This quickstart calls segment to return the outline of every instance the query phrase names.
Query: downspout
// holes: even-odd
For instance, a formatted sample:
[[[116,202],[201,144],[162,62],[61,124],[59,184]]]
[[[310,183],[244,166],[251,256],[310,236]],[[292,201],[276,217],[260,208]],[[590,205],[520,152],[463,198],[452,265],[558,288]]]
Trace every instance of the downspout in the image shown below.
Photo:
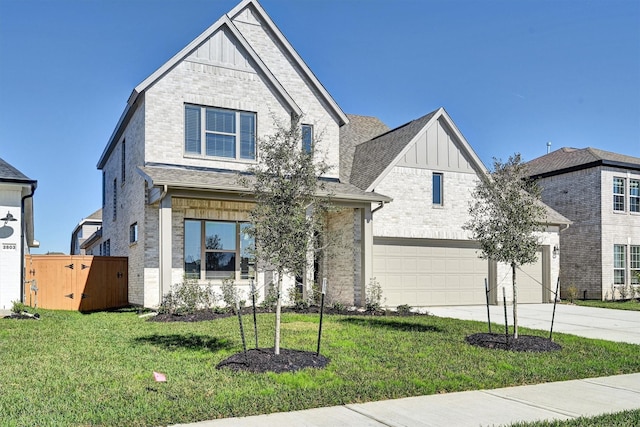
[[[162,304],[163,299],[164,277],[162,267],[159,270],[159,304]],[[161,250],[159,252],[159,265],[162,266],[163,252],[164,250],[162,244],[162,230],[160,227],[159,238],[159,246]],[[159,212],[162,208],[162,203],[168,192],[168,185],[163,185],[163,190],[159,198]]]
[[[21,256],[20,258],[21,262],[21,267],[20,272],[21,276],[20,285],[20,301],[25,304],[25,229],[26,227],[24,219],[25,213],[25,200],[28,198],[32,198],[35,192],[36,188],[36,184],[31,184],[31,193],[22,197],[21,200],[21,238],[20,236]]]

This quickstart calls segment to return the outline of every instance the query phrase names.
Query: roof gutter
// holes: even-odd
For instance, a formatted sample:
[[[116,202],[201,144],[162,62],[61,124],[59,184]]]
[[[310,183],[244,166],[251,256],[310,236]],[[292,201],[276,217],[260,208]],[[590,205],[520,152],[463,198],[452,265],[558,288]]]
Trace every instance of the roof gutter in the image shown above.
[[[379,206],[372,210],[371,213],[372,215],[376,212],[383,208],[386,202],[385,201],[381,201],[380,203],[379,201]]]

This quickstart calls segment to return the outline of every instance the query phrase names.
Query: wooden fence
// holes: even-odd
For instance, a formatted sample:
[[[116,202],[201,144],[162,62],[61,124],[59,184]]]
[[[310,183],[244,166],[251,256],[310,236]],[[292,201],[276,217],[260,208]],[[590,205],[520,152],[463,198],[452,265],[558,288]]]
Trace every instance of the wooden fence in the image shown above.
[[[128,306],[128,259],[123,257],[80,256],[54,255],[26,255],[25,260],[26,279],[25,288],[25,304],[35,307],[50,309],[88,311],[94,311]]]

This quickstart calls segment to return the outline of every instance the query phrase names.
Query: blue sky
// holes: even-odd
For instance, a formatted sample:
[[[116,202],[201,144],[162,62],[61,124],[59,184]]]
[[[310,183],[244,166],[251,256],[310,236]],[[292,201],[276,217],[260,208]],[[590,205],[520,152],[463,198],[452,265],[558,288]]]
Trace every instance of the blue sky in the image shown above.
[[[486,165],[490,167],[492,156],[504,159],[519,151],[526,161],[546,153],[546,142],[552,141],[552,149],[589,146],[640,157],[640,2],[636,0],[518,0],[436,0],[261,0],[262,6],[346,113],[376,116],[393,128],[443,106]],[[0,156],[39,183],[35,196],[35,230],[42,247],[33,253],[56,251],[68,253],[72,228],[101,205],[101,175],[95,166],[133,88],[235,5],[237,0],[0,0]]]

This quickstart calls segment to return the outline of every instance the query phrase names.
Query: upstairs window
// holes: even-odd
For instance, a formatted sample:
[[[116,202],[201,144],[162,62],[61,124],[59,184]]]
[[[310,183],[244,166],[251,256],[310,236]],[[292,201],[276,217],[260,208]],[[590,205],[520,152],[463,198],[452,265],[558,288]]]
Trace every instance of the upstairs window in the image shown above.
[[[630,212],[640,213],[640,180],[631,179],[629,183],[629,208]]]
[[[311,153],[313,149],[313,125],[307,125],[303,124],[301,127],[302,149],[307,153]]]
[[[613,182],[613,211],[620,211],[625,212],[625,178],[614,177]]]
[[[113,192],[112,196],[113,210],[113,220],[115,221],[117,217],[117,179],[114,179],[113,184]]]
[[[130,225],[129,236],[129,243],[132,244],[137,242],[138,240],[138,226],[137,222]]]
[[[121,180],[122,184],[124,184],[126,179],[126,141],[124,140],[122,141],[121,162]]]
[[[185,143],[184,148],[186,154],[200,155],[206,157],[218,157],[245,160],[256,160],[256,117],[255,113],[214,108],[210,108],[191,105],[185,105]]]
[[[434,206],[443,206],[443,173],[433,173],[432,178],[432,202]]]

